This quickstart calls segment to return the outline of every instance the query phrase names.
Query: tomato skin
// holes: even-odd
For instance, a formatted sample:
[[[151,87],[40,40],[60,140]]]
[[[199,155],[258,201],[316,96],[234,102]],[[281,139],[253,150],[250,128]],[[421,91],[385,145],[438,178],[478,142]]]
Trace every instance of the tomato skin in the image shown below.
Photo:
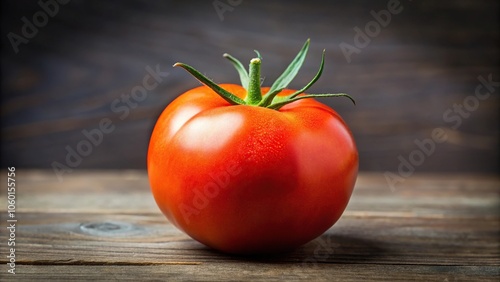
[[[246,105],[231,105],[205,85],[188,91],[178,97],[160,115],[151,137],[148,153],[148,174],[153,195],[160,209],[173,224],[201,243],[224,252],[239,254],[270,253],[290,250],[304,244],[322,234],[338,220],[346,207],[352,192],[358,172],[358,154],[352,135],[341,117],[329,107],[312,99],[304,99],[286,105],[278,110]],[[231,84],[221,84],[223,88],[243,99],[247,91],[240,86]],[[294,90],[284,90],[280,95],[289,95]],[[264,94],[269,88],[261,88]]]

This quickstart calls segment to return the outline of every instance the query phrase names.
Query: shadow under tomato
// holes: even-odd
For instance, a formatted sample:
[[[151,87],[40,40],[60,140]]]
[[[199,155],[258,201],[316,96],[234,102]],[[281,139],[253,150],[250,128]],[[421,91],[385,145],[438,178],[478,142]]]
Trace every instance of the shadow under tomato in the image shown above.
[[[380,246],[380,242],[373,241],[365,238],[352,237],[330,234],[323,234],[323,235],[304,245],[294,250],[287,252],[271,254],[245,255],[237,255],[224,253],[207,247],[203,250],[215,255],[224,256],[225,259],[247,262],[284,263],[297,263],[301,264],[314,263],[347,263],[351,264],[364,263],[377,260],[382,256],[386,254],[387,250]]]

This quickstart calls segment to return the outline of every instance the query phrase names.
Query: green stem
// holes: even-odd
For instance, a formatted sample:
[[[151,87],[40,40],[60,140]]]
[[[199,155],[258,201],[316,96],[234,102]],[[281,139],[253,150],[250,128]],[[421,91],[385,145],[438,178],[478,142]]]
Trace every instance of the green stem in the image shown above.
[[[249,105],[255,105],[259,104],[262,99],[260,80],[260,71],[261,59],[257,58],[253,58],[250,62],[249,71],[249,83],[247,92],[247,96],[245,102]]]

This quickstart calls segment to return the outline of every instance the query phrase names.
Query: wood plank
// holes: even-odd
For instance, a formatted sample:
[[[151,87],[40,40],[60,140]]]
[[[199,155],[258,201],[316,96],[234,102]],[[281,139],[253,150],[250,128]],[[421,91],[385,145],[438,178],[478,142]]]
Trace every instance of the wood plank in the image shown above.
[[[21,213],[17,215],[18,220],[16,232],[18,242],[16,250],[17,262],[24,264],[38,264],[42,263],[63,264],[155,264],[184,262],[189,263],[204,263],[218,261],[230,261],[236,258],[217,253],[192,240],[167,222],[161,214],[133,214],[119,213],[115,214],[47,213]],[[316,240],[290,253],[269,259],[276,262],[300,262],[312,257],[324,263],[355,263],[437,265],[500,265],[500,231],[498,218],[435,218],[355,216],[342,216],[336,225]],[[6,258],[0,258],[0,262],[6,262]],[[3,214],[1,219],[4,223],[6,218]]]
[[[499,267],[483,266],[417,266],[395,265],[380,266],[368,264],[327,264],[301,265],[286,263],[274,263],[258,262],[248,263],[235,261],[230,262],[196,265],[146,265],[142,266],[128,265],[96,266],[74,265],[20,265],[16,275],[2,277],[3,281],[100,281],[104,280],[165,281],[441,281],[445,282],[458,281],[498,281],[499,273]]]

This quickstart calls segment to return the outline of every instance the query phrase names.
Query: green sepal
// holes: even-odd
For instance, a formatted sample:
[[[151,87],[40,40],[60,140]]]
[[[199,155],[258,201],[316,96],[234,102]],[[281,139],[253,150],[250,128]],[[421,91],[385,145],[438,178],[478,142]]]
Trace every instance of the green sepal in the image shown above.
[[[309,38],[305,43],[302,48],[297,55],[283,73],[278,77],[269,90],[269,94],[275,93],[277,90],[286,88],[296,75],[301,67],[304,61],[307,54],[310,42]]]
[[[231,62],[234,66],[238,72],[240,78],[241,84],[247,91],[248,89],[249,79],[249,75],[247,71],[243,65],[240,61],[229,54],[226,53],[222,55],[224,57],[231,61]]]
[[[192,67],[183,63],[176,63],[172,66],[176,67],[179,66],[186,70],[187,71],[202,83],[209,87],[210,88],[225,100],[231,104],[236,105],[240,104],[241,105],[245,105],[246,103],[245,101],[233,94],[225,90],[212,81]]]
[[[258,50],[254,50],[254,51],[257,55],[257,56],[262,62],[262,57],[259,51]]]
[[[323,50],[320,66],[318,71],[312,80],[305,86],[301,89],[295,92],[290,95],[290,98],[294,98],[299,95],[303,93],[311,87],[321,76],[324,69],[324,65],[325,55],[326,50]]]
[[[278,94],[284,89],[278,89],[271,93],[267,92],[270,94],[265,96],[262,101],[259,105],[265,107],[270,107],[270,105],[280,102],[285,101],[291,98],[293,98],[301,94],[311,87],[321,76],[324,68],[325,50],[323,50],[321,61],[319,69],[317,73],[311,81],[305,86],[301,89],[297,91],[286,97],[277,97],[277,93]]]
[[[326,94],[308,94],[301,96],[297,96],[293,98],[290,98],[290,96],[284,97],[282,97],[286,99],[281,100],[281,102],[274,103],[271,105],[266,108],[268,108],[278,110],[282,107],[298,100],[310,98],[329,97],[346,97],[350,99],[353,103],[355,106],[355,100],[349,95],[345,93],[328,93]]]

